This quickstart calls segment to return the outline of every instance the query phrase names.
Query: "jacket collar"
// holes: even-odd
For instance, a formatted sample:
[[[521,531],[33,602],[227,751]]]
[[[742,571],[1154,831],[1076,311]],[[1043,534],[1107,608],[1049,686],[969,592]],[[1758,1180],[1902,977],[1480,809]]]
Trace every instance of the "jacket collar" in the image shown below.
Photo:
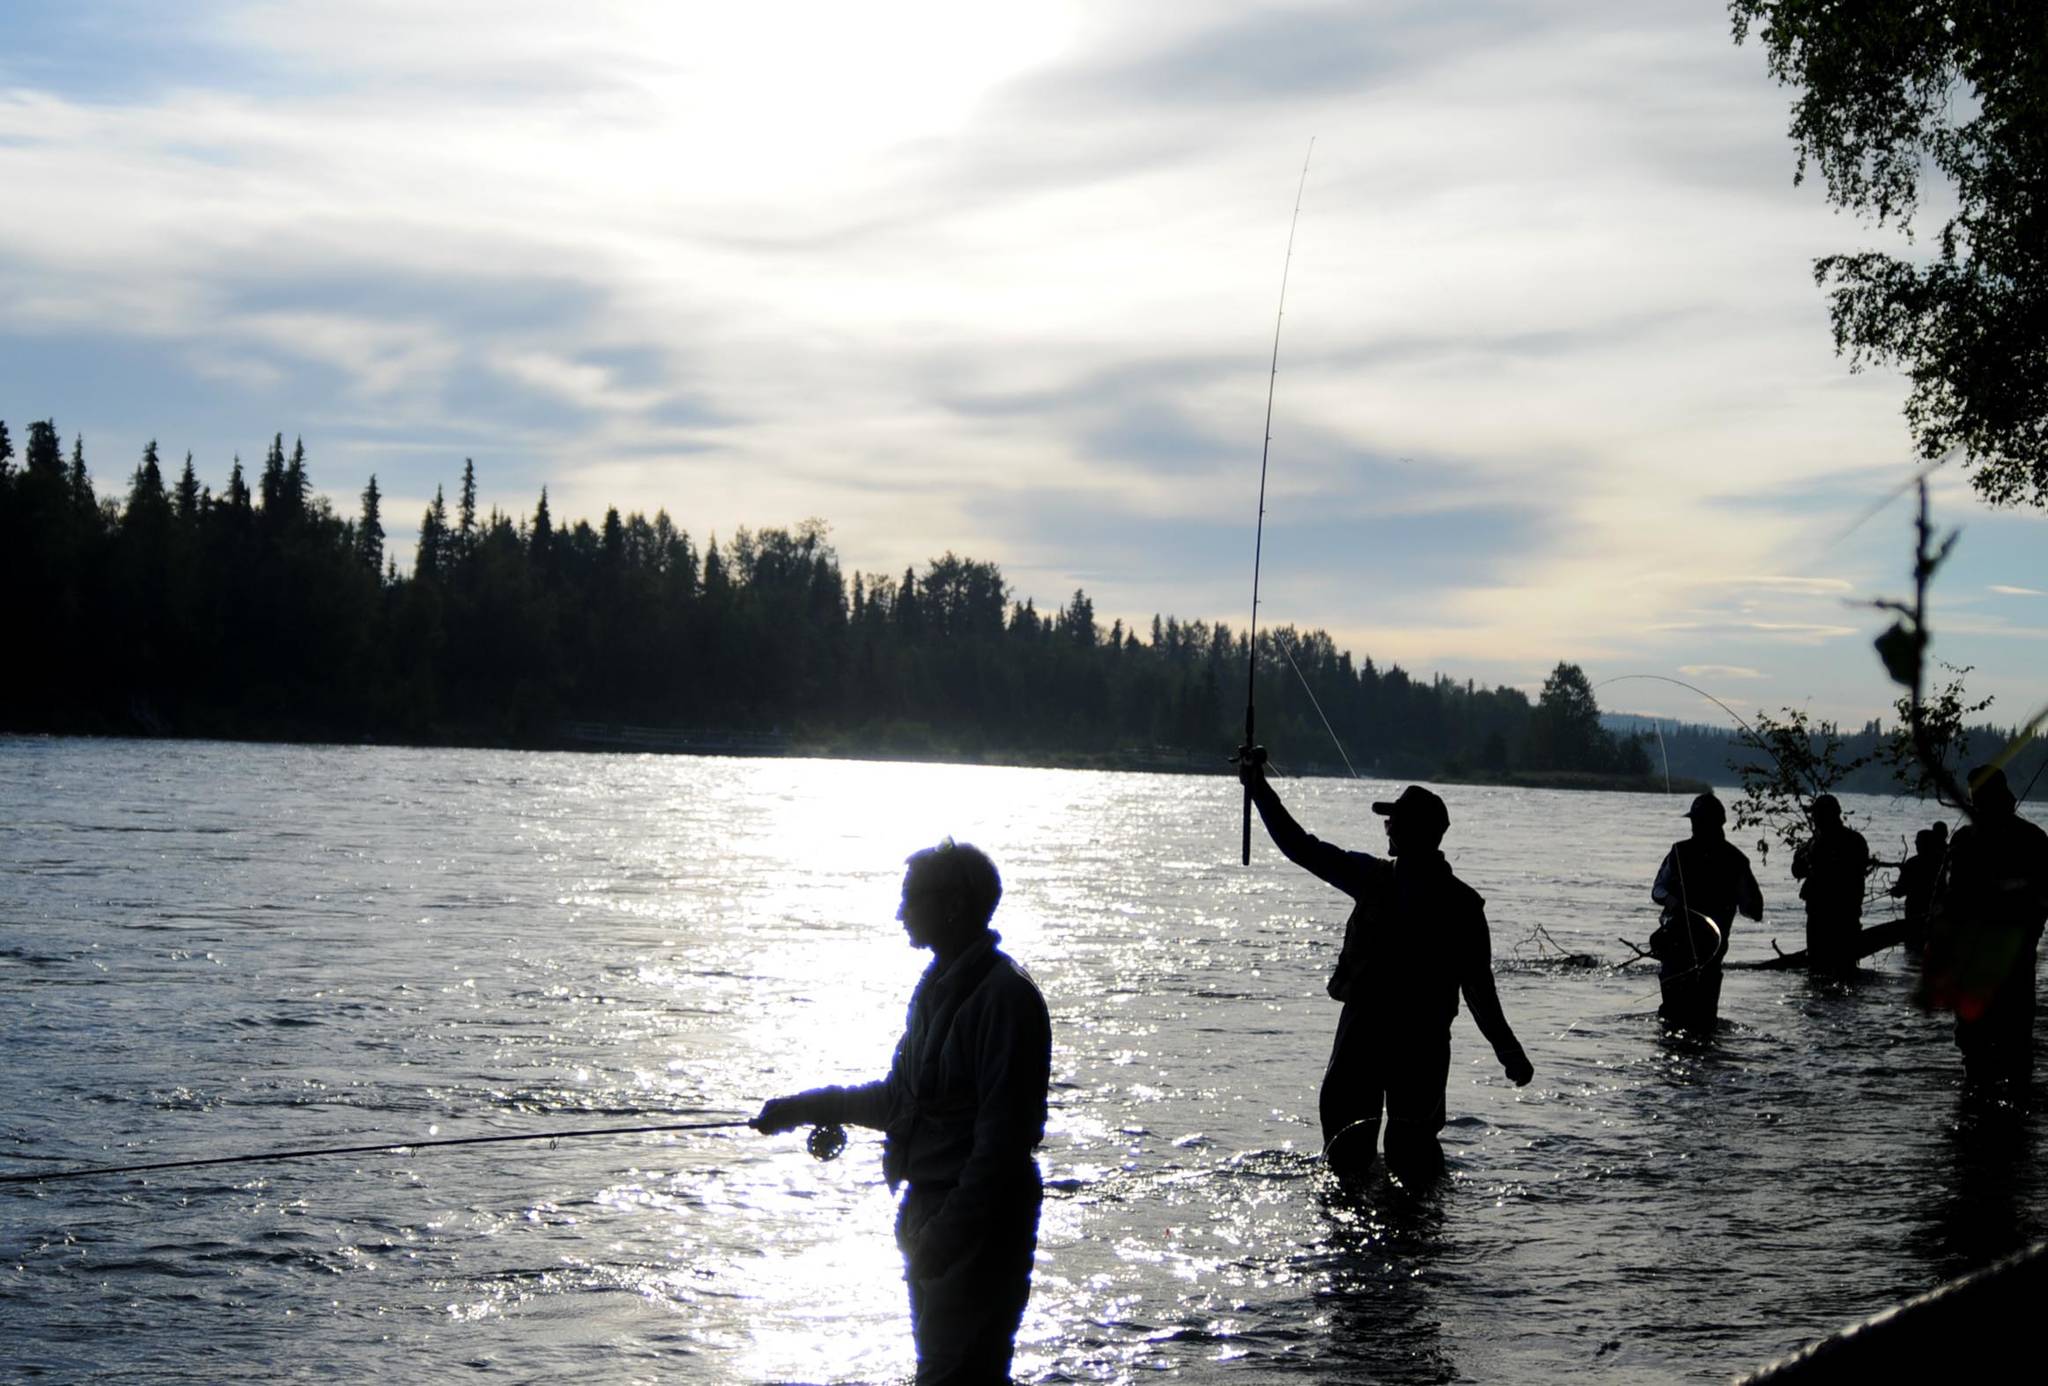
[[[1000,941],[1000,936],[994,929],[986,929],[948,963],[935,958],[926,970],[925,981],[933,987],[944,989],[964,978],[976,977],[983,970]]]

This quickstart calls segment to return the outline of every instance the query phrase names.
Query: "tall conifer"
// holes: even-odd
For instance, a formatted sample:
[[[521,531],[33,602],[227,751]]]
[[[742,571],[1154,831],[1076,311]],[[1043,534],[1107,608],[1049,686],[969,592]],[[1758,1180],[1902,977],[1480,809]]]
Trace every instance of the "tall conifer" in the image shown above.
[[[266,456],[258,490],[261,507],[268,521],[274,524],[282,520],[286,492],[285,465],[281,433],[275,435]]]
[[[462,553],[466,555],[474,548],[478,537],[476,525],[476,497],[475,474],[473,459],[465,458],[458,509],[459,529],[459,546]]]
[[[310,482],[305,463],[305,452],[302,439],[295,437],[295,444],[284,477],[284,499],[288,516],[295,521],[306,514],[311,497]]]
[[[82,435],[75,435],[69,474],[69,487],[74,506],[82,516],[97,516],[98,504],[86,465],[83,450]]]
[[[415,580],[434,582],[442,576],[443,554],[447,539],[446,508],[442,489],[437,487],[436,496],[423,515],[416,552],[415,567]]]
[[[156,439],[151,439],[146,446],[132,479],[126,510],[131,519],[139,517],[151,522],[168,510],[168,500],[163,483]]]
[[[547,558],[553,541],[554,533],[549,507],[546,488],[542,487],[531,529],[529,543],[530,551],[535,560],[544,562]]]
[[[382,570],[385,534],[380,518],[380,495],[375,474],[371,475],[361,498],[362,512],[356,531],[357,551],[360,558],[374,575]]]
[[[181,475],[176,488],[176,514],[181,524],[188,525],[195,523],[201,507],[201,491],[195,472],[192,453],[188,450]]]
[[[53,420],[31,422],[24,454],[24,474],[58,486],[63,485],[66,479],[58,434]]]
[[[240,515],[247,515],[252,508],[251,495],[244,478],[238,453],[233,458],[227,489],[224,495],[224,502],[231,512]]]

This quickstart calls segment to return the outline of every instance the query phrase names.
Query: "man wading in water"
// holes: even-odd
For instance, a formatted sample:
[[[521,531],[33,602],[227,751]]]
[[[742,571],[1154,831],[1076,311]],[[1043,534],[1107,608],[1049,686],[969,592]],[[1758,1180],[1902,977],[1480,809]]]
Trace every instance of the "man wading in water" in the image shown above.
[[[1027,1303],[1043,1189],[1033,1151],[1044,1135],[1050,1057],[1049,1017],[1043,998],[1027,972],[997,948],[999,936],[988,927],[1003,889],[995,865],[979,848],[949,840],[909,857],[898,914],[911,945],[935,953],[911,998],[907,1024],[886,1079],[855,1087],[827,1087],[769,1100],[751,1124],[770,1134],[809,1124],[856,1124],[885,1131],[884,1172],[892,1190],[907,1182],[897,1221],[918,1361],[917,1386],[1007,1382],[1015,1335]]]
[[[2016,799],[2001,769],[1983,764],[1968,773],[1973,821],[1956,832],[1948,851],[1948,875],[1938,912],[1939,923],[1928,947],[1926,987],[1931,1001],[1956,1013],[1955,1040],[1963,1055],[1966,1077],[1975,1082],[2016,1083],[2023,1091],[2032,1075],[2038,945],[2048,920],[2048,832],[2018,815]]]
[[[1384,1105],[1387,1168],[1405,1183],[1423,1182],[1441,1174],[1443,1158],[1436,1136],[1445,1123],[1450,1028],[1460,992],[1511,1081],[1526,1086],[1534,1071],[1502,1011],[1491,972],[1490,939],[1480,896],[1454,876],[1438,847],[1448,828],[1447,810],[1437,795],[1411,784],[1395,800],[1372,805],[1386,819],[1387,859],[1339,849],[1307,833],[1292,818],[1265,777],[1263,751],[1240,749],[1239,772],[1275,845],[1290,860],[1355,899],[1328,993],[1344,1004],[1318,1102],[1327,1159],[1345,1178],[1361,1175],[1372,1165]]]
[[[1806,936],[1809,972],[1851,973],[1857,965],[1865,880],[1869,870],[1869,853],[1865,837],[1845,825],[1838,800],[1831,794],[1819,794],[1808,809],[1813,831],[1809,839],[1795,850],[1790,873],[1803,882],[1800,893],[1806,908]]]
[[[1664,919],[1651,941],[1652,952],[1659,960],[1662,997],[1659,1014],[1668,1025],[1709,1035],[1717,1020],[1722,971],[1736,913],[1760,921],[1764,907],[1760,890],[1745,854],[1725,839],[1726,808],[1711,791],[1696,796],[1685,814],[1692,824],[1692,837],[1673,844],[1659,868],[1652,889],[1652,901],[1664,907]],[[1701,927],[1702,917],[1713,927]]]

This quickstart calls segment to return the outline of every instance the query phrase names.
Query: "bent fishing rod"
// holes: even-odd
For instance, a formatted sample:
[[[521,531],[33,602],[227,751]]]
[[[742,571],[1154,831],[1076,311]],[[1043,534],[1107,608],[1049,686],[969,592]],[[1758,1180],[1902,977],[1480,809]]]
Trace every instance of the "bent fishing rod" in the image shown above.
[[[395,1153],[422,1149],[617,1136],[753,1128],[753,1120],[741,1120],[611,1127],[420,1140],[402,1140],[371,1144],[278,1150],[211,1157],[121,1165],[106,1165],[0,1174],[0,1184],[35,1183],[229,1165],[277,1162],[333,1156]],[[834,1123],[814,1126],[806,1142],[808,1151],[820,1161],[832,1160],[845,1148],[845,1131]]]
[[[1254,576],[1247,656],[1248,670],[1243,755],[1256,757],[1255,700],[1257,654],[1256,645],[1265,498],[1275,389],[1277,382],[1277,365],[1287,282],[1300,209],[1314,144],[1312,136],[1305,156],[1289,231],[1274,332],[1264,424],[1255,537]],[[1243,794],[1241,865],[1250,865],[1252,794],[1248,785]]]

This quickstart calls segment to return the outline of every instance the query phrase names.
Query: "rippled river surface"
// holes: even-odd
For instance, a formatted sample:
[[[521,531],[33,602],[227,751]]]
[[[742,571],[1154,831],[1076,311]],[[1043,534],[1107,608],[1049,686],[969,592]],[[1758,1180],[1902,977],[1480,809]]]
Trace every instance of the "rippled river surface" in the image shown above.
[[[1448,1187],[1424,1200],[1389,1186],[1339,1196],[1316,1162],[1315,1091],[1338,1009],[1322,995],[1347,903],[1257,842],[1251,868],[1237,865],[1238,789],[1227,779],[861,763],[0,739],[0,1170],[747,1115],[766,1094],[882,1073],[923,960],[892,918],[903,855],[949,832],[990,850],[1008,884],[997,925],[1047,993],[1056,1035],[1043,1240],[1017,1361],[1020,1381],[1553,1380],[1574,1372],[1624,1382],[1721,1380],[2040,1235],[2048,1202],[2035,1157],[2042,1117],[1964,1102],[1946,1024],[1910,1006],[1911,971],[1889,955],[1849,982],[1731,972],[1718,1043],[1698,1049],[1659,1034],[1654,979],[1616,939],[1648,933],[1647,882],[1683,821],[1675,798],[1450,787],[1450,856],[1488,900],[1503,1003],[1538,1068],[1530,1088],[1508,1087],[1466,1016],[1454,1028]],[[303,1379],[890,1382],[908,1376],[911,1354],[876,1138],[860,1131],[836,1163],[809,1160],[800,1138],[730,1130],[423,1151],[0,1187],[0,1375],[9,1379],[183,1381]],[[1376,783],[1286,782],[1301,820],[1330,840],[1377,850]],[[1800,943],[1798,905],[1777,852],[1761,868],[1768,918],[1737,933],[1737,959]],[[1895,858],[1917,811],[1851,796],[1876,853]]]

